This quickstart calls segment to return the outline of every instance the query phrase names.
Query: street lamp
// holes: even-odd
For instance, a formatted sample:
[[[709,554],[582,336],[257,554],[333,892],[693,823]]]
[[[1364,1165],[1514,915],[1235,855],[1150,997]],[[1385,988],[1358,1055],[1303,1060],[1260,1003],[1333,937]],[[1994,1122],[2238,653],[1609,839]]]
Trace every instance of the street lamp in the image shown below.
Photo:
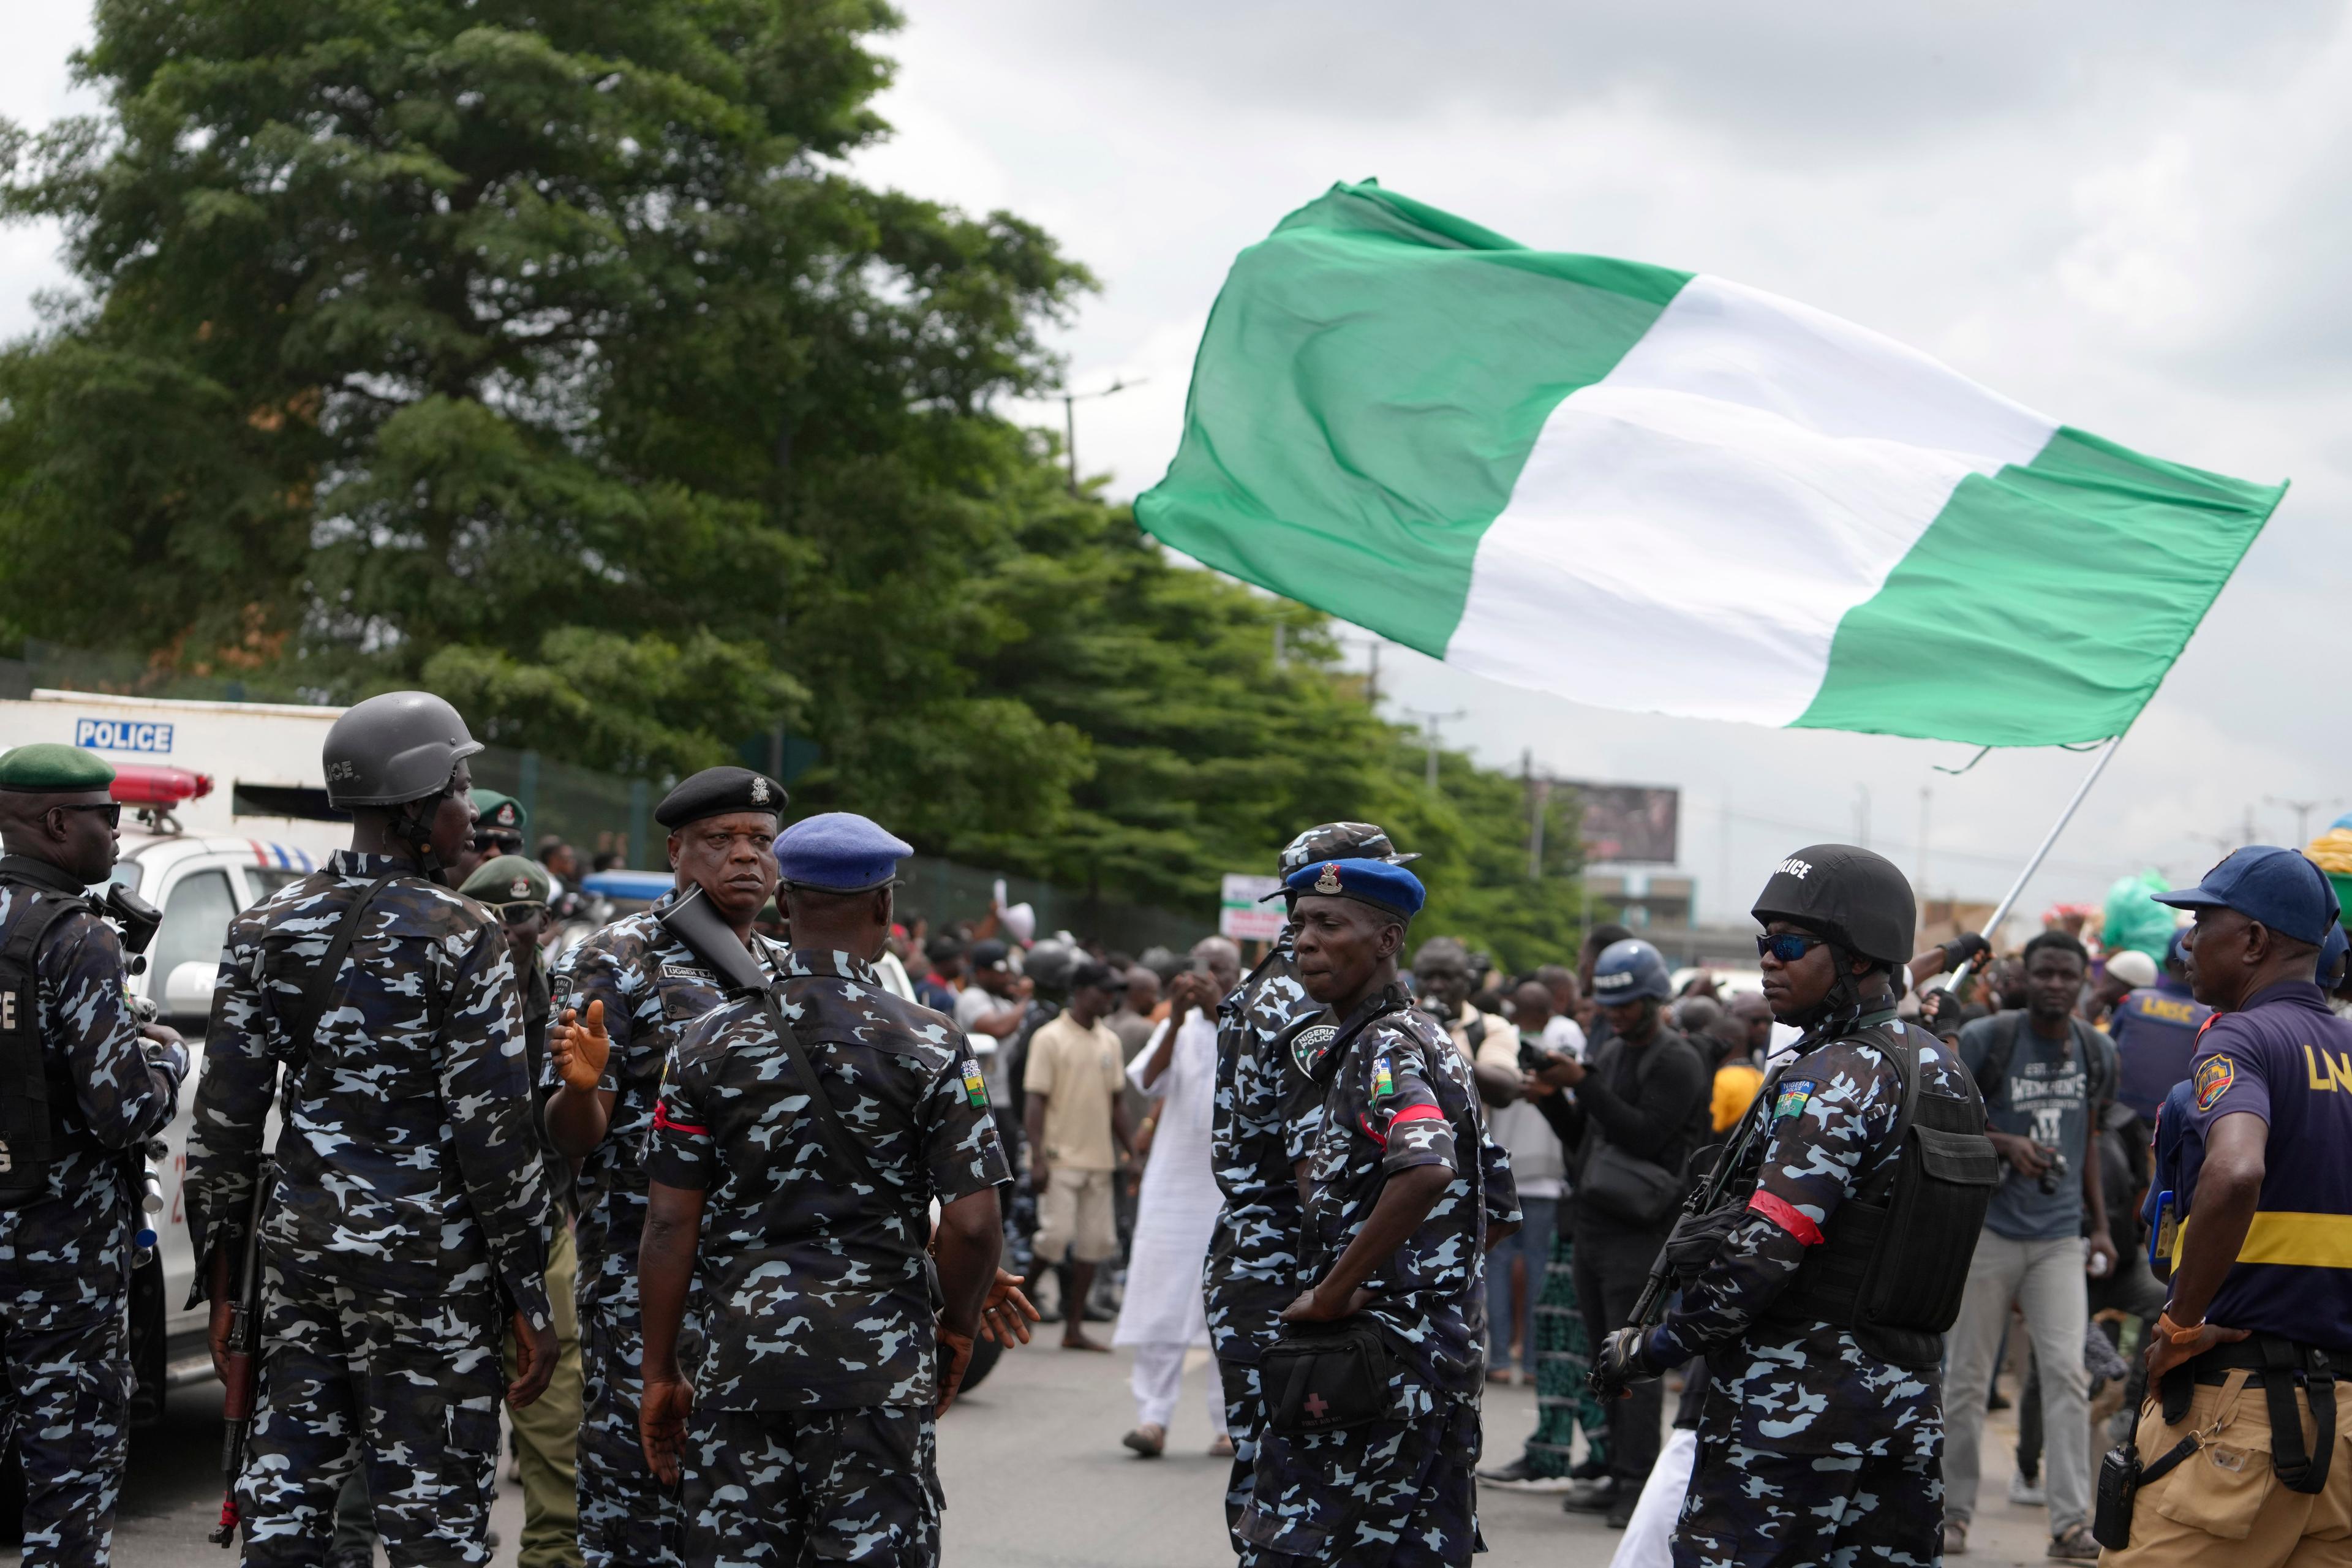
[[[1145,384],[1149,377],[1139,377],[1133,381],[1116,378],[1110,385],[1092,392],[1081,393],[1066,392],[1058,395],[1065,406],[1066,423],[1066,455],[1067,465],[1067,487],[1073,498],[1079,496],[1075,434],[1075,402],[1105,397]]]

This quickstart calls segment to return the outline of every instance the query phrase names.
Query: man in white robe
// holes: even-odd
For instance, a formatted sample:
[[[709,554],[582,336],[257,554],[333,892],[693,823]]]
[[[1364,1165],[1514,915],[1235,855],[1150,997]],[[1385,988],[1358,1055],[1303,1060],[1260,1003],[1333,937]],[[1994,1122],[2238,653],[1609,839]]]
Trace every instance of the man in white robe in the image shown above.
[[[1112,1343],[1135,1350],[1131,1386],[1138,1405],[1138,1425],[1122,1441],[1142,1458],[1157,1458],[1163,1452],[1189,1348],[1207,1345],[1202,1272],[1223,1201],[1210,1163],[1216,1061],[1216,1005],[1239,982],[1239,952],[1223,938],[1211,938],[1194,948],[1195,969],[1171,981],[1170,1015],[1127,1068],[1131,1082],[1155,1102],[1123,1302]],[[1214,1358],[1206,1358],[1213,1454],[1231,1454],[1222,1384]]]

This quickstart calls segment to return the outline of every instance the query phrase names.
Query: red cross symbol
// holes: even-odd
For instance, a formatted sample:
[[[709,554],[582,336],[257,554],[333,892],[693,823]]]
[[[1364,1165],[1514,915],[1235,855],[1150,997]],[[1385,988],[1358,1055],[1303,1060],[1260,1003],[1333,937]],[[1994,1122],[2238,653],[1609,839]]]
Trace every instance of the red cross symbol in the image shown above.
[[[1329,1407],[1328,1403],[1318,1394],[1310,1394],[1304,1403],[1304,1407],[1311,1417],[1319,1420],[1327,1414]]]

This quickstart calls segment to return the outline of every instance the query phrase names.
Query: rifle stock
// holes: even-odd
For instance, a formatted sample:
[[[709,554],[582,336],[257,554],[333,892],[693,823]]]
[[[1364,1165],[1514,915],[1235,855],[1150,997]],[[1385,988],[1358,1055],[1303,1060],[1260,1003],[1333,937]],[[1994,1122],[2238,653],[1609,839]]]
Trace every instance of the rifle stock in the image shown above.
[[[262,1273],[259,1261],[260,1230],[272,1168],[266,1159],[259,1165],[240,1256],[236,1292],[232,1303],[227,1351],[224,1369],[224,1496],[219,1521],[209,1537],[216,1545],[229,1546],[240,1520],[236,1489],[250,1431],[257,1392]]]
[[[702,889],[698,886],[673,903],[656,913],[656,920],[718,976],[729,993],[767,992],[772,980],[729,924],[711,908]]]

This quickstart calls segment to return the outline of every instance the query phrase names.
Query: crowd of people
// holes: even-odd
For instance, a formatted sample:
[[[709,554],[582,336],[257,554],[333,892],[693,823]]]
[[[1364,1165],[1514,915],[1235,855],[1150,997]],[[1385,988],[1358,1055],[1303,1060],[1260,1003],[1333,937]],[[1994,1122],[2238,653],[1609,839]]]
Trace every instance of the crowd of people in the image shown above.
[[[648,907],[620,913],[582,898],[569,847],[530,840],[521,804],[470,785],[464,721],[437,697],[409,691],[351,708],[326,742],[329,795],[353,818],[352,847],[237,918],[223,952],[187,1152],[187,1215],[232,1422],[249,1421],[223,1519],[254,1563],[485,1563],[503,1404],[526,1500],[525,1564],[938,1560],[937,1422],[985,1359],[1054,1321],[1064,1352],[1130,1351],[1134,1456],[1161,1458],[1196,1348],[1234,1548],[1243,1564],[1466,1563],[1479,1546],[1476,1484],[1543,1491],[1621,1530],[1624,1566],[1931,1561],[1969,1552],[1987,1412],[2006,1358],[2021,1405],[2011,1503],[2047,1509],[2050,1558],[2170,1564],[2242,1540],[2248,1562],[2300,1562],[2352,1529],[2334,1392],[2352,1319],[2352,1020],[2343,915],[2328,879],[2301,852],[2252,847],[2150,903],[2182,913],[2107,950],[2084,942],[2080,910],[2003,953],[1972,932],[1916,952],[1912,889],[1882,856],[1817,844],[1776,865],[1755,905],[1759,985],[1676,976],[1636,931],[1598,924],[1569,963],[1507,974],[1456,937],[1412,931],[1426,893],[1407,853],[1370,823],[1309,826],[1281,851],[1282,935],[1249,952],[1222,936],[1132,956],[991,910],[935,931],[896,907],[902,840],[846,812],[786,820],[784,786],[746,768],[705,769],[659,803],[674,884]],[[38,1070],[0,1087],[0,1352],[27,1479],[26,1563],[103,1563],[122,1465],[121,1343],[137,1147],[170,1119],[190,1053],[126,1004],[118,930],[136,906],[91,900],[115,853],[110,768],[86,751],[27,745],[0,757],[0,1042]],[[1484,1389],[1532,1383],[1537,1425],[1517,1453],[1482,1457]]]

